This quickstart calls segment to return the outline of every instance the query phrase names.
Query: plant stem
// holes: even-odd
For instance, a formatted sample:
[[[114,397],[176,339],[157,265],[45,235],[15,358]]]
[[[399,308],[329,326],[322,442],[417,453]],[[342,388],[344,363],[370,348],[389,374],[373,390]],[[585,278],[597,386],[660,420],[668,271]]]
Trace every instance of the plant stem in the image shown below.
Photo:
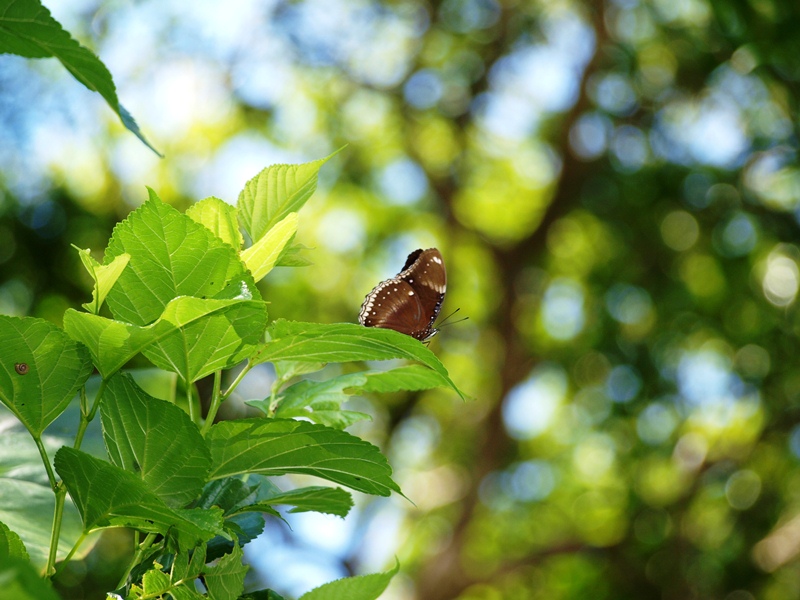
[[[56,479],[45,448],[40,436],[35,436],[34,439],[45,467],[52,490],[57,494],[58,488],[58,483]]]
[[[225,401],[232,393],[241,382],[246,375],[253,367],[253,366],[249,360],[226,391],[221,397],[220,402]]]
[[[48,559],[45,571],[45,576],[50,577],[55,574],[55,565],[62,522],[65,501],[67,490],[62,482],[58,482],[54,490],[55,494],[55,504],[53,522],[51,531],[50,544]],[[65,565],[74,552],[75,547],[64,560]],[[82,542],[84,537],[83,533],[79,538],[78,542]]]
[[[139,545],[133,558],[127,567],[115,589],[119,589],[126,585],[128,577],[135,566],[139,564],[143,557],[145,552],[148,550],[153,543],[157,535],[156,533],[149,533],[143,542]]]
[[[87,414],[88,404],[86,401],[84,389],[81,398],[81,418],[74,446],[75,449],[79,449],[81,445],[86,429],[95,416],[100,404],[106,385],[106,380],[102,379],[91,408]]]
[[[208,431],[213,424],[215,418],[222,401],[220,393],[222,372],[219,370],[214,373],[214,383],[211,401],[205,421],[201,429],[201,435],[205,436]]]
[[[197,423],[197,416],[193,400],[193,396],[192,389],[193,383],[187,383],[186,388],[186,396],[188,405],[188,409],[190,418],[193,423]]]
[[[61,563],[58,569],[54,570],[54,575],[57,575],[61,572],[72,557],[85,540],[88,534],[86,532],[82,532],[69,552],[65,558]],[[52,555],[52,549],[51,552]]]

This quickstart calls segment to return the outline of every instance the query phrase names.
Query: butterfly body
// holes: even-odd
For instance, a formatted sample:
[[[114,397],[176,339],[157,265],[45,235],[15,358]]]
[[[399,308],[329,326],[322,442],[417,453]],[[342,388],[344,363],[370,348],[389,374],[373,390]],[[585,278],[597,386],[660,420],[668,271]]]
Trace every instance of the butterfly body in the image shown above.
[[[361,307],[359,322],[364,326],[392,329],[411,336],[421,341],[425,341],[437,333],[433,325],[441,309],[446,290],[446,271],[441,254],[436,247],[424,250],[418,249],[409,255],[405,265],[398,275],[379,284],[367,295]]]

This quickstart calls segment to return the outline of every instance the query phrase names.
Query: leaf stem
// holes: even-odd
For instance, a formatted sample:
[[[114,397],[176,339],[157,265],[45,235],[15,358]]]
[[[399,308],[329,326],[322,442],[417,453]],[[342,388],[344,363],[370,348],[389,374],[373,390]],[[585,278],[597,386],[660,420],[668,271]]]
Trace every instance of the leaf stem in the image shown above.
[[[190,418],[193,423],[197,423],[198,421],[197,412],[194,405],[192,388],[194,383],[187,383],[186,388],[186,397],[188,405],[188,409]]]
[[[44,574],[49,577],[55,574],[55,564],[57,557],[58,543],[61,529],[65,500],[67,491],[62,481],[56,484],[55,495],[55,504],[53,522],[51,531],[50,544],[48,559]],[[73,553],[70,551],[70,555],[65,559],[65,563]]]
[[[104,391],[106,387],[107,379],[102,379],[90,410],[88,410],[88,402],[85,395],[85,387],[82,391],[81,398],[81,418],[74,446],[75,449],[80,449],[85,432],[89,424],[94,418],[100,405]]]
[[[237,376],[222,396],[219,402],[224,402],[232,393],[241,382],[248,372],[252,369],[254,365],[248,360],[244,367]]]
[[[222,401],[222,398],[220,394],[222,372],[219,370],[214,373],[214,383],[211,401],[206,418],[201,430],[201,435],[205,436],[208,431],[213,424],[217,413]]]
[[[72,557],[85,540],[88,534],[86,532],[82,532],[69,552],[58,568],[59,569],[55,569],[53,575],[57,575],[61,572]],[[55,554],[51,550],[51,554]]]
[[[127,580],[133,568],[140,563],[145,553],[154,542],[157,535],[156,533],[149,533],[147,536],[138,547],[132,559],[126,568],[126,569],[115,589],[119,589],[123,587],[127,584]]]

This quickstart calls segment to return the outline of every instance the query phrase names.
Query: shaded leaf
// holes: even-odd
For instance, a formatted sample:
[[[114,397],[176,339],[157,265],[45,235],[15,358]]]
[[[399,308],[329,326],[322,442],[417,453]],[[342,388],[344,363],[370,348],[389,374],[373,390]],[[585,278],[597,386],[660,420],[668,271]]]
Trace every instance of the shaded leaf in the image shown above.
[[[391,469],[383,456],[375,446],[347,433],[317,424],[285,419],[245,419],[218,423],[213,426],[206,438],[212,457],[212,468],[210,478],[215,479],[243,473],[257,473],[265,475],[283,475],[289,473],[299,473],[313,475],[371,494],[387,496],[393,491],[401,491],[391,477]]]
[[[21,539],[34,566],[39,569],[44,568],[47,562],[55,503],[55,497],[50,487],[29,482],[5,478],[0,478],[0,520]],[[62,522],[62,528],[58,548],[58,558],[63,559],[77,540],[83,530],[78,512],[70,502],[66,502]],[[81,556],[90,550],[97,539],[89,539],[81,548]]]
[[[303,380],[291,386],[279,394],[274,416],[284,418],[302,417],[318,423],[339,429],[343,429],[356,422],[371,418],[368,414],[340,409],[342,404],[350,395],[343,392],[345,388],[351,389],[366,383],[367,377],[359,372],[321,381]],[[264,400],[248,401],[245,403],[260,409],[269,415],[271,398]]]
[[[2,590],[2,597],[9,600],[60,600],[59,596],[53,589],[48,579],[43,579],[29,562],[19,557],[11,557],[0,561],[0,590]]]
[[[55,465],[83,519],[84,531],[91,531],[97,528],[127,526],[143,531],[159,533],[168,537],[172,542],[170,546],[182,550],[189,549],[221,532],[222,510],[190,510],[170,509],[160,498],[148,490],[145,483],[135,475],[75,449],[64,447],[56,454]]]
[[[26,560],[30,559],[24,544],[18,534],[11,530],[4,523],[0,522],[0,564],[11,558],[20,558]]]
[[[285,247],[278,260],[275,266],[288,267],[303,267],[313,265],[312,261],[301,254],[302,251],[310,249],[302,244],[290,244]]]
[[[47,321],[30,317],[22,318],[0,315],[0,399],[35,437],[40,437],[45,428],[62,413],[91,373],[91,363],[89,354],[84,347],[72,340],[64,331]]]
[[[171,403],[154,398],[140,389],[129,375],[119,374],[109,380],[101,410],[104,437],[111,462],[119,467],[135,473],[146,483],[149,490],[160,497],[168,506],[177,507],[184,506],[196,498],[203,488],[211,463],[210,456],[199,430],[184,411]]]
[[[239,510],[248,511],[255,510],[259,511],[266,507],[278,505],[288,505],[294,507],[288,512],[296,513],[313,511],[345,517],[353,506],[352,496],[343,489],[319,486],[309,486],[285,492],[277,493],[261,500],[258,503],[243,507]]]

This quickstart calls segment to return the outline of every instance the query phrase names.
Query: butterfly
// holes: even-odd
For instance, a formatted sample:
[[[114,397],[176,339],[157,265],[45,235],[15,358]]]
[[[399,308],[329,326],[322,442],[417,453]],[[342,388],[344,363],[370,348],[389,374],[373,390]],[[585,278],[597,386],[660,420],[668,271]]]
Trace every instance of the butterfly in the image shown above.
[[[359,314],[359,322],[366,327],[388,328],[411,336],[420,341],[426,341],[439,331],[433,325],[440,311],[445,297],[447,280],[445,265],[441,254],[437,248],[424,249],[417,249],[409,255],[403,268],[397,275],[378,284],[365,298]]]

